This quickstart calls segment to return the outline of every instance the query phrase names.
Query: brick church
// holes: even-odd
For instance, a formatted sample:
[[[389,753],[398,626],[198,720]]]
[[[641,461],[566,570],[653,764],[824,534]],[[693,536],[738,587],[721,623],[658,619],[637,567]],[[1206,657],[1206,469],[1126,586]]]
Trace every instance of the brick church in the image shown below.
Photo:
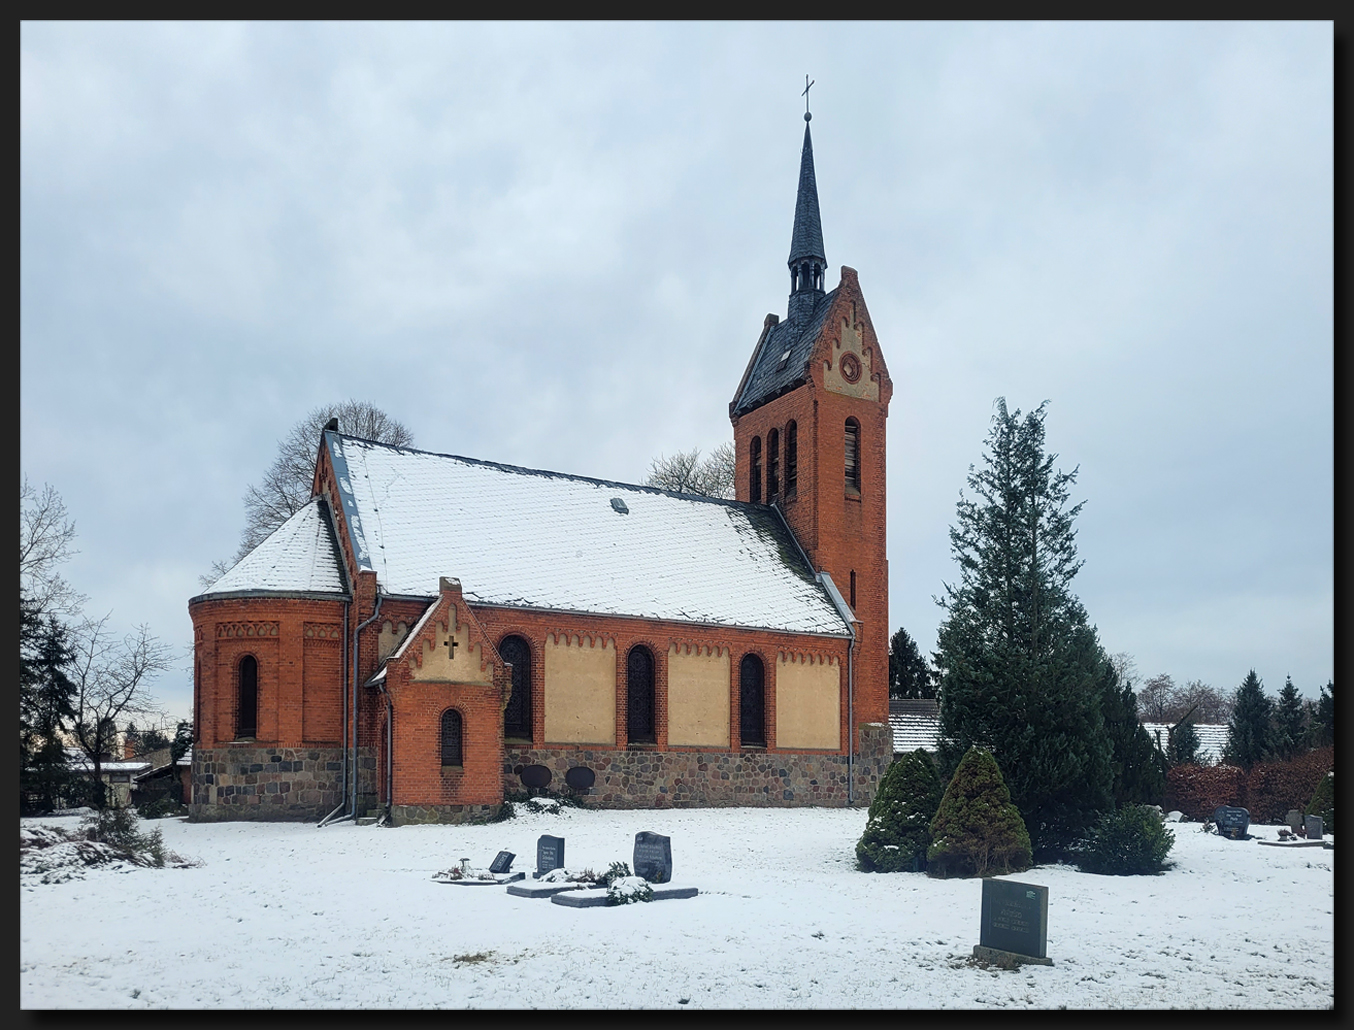
[[[888,722],[888,573],[885,542],[885,438],[891,383],[854,269],[842,266],[839,284],[829,292],[807,113],[791,244],[787,317],[767,315],[729,409],[736,452],[736,500],[720,500],[377,443],[350,436],[333,420],[318,439],[311,501],[188,606],[195,630],[192,818],[337,820],[377,815],[394,824],[482,819],[527,781],[576,792],[586,804],[603,807],[864,805],[869,802],[894,750]]]

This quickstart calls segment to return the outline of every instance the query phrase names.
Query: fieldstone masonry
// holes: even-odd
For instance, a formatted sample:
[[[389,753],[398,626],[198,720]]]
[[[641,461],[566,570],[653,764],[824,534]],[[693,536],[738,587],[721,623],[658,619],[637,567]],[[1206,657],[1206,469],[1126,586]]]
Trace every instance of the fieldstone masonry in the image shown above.
[[[341,748],[285,748],[234,745],[209,749],[194,749],[190,817],[197,822],[238,819],[292,821],[319,821],[341,804],[344,754]],[[375,755],[371,748],[358,749],[359,810],[374,802]]]

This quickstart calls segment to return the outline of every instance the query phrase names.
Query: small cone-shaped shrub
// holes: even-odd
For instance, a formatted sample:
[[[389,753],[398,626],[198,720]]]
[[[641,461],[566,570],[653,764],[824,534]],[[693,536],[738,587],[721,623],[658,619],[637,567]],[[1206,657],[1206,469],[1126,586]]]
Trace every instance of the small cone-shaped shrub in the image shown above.
[[[960,761],[931,824],[932,843],[928,851],[928,874],[936,877],[1001,875],[1027,870],[1032,863],[1030,838],[1022,817],[1013,803],[996,761],[989,752],[973,746]]]
[[[1305,814],[1320,817],[1323,822],[1323,832],[1334,834],[1334,778],[1332,770],[1321,779],[1311,800],[1305,809]]]
[[[879,872],[918,871],[925,867],[926,852],[930,842],[929,825],[940,802],[940,783],[933,762],[924,750],[919,749],[893,762],[881,780],[878,791],[870,806],[865,830],[856,848],[858,863],[862,870]]]

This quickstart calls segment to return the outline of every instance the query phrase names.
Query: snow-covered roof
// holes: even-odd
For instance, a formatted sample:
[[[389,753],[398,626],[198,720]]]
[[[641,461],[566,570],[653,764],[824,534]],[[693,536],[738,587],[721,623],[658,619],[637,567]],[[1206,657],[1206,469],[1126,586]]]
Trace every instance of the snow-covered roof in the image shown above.
[[[281,592],[345,594],[344,582],[329,520],[325,516],[323,499],[317,497],[310,501],[204,592],[203,596],[237,593]]]
[[[1229,738],[1228,724],[1195,723],[1193,726],[1199,742],[1197,757],[1202,764],[1218,764],[1222,759],[1222,755]],[[1142,724],[1157,745],[1164,751],[1167,743],[1169,730],[1173,724],[1169,723],[1143,722]]]
[[[939,725],[938,702],[932,699],[889,699],[889,722],[892,730],[894,754],[908,754],[920,748],[934,752],[939,743]]]
[[[339,486],[341,503],[359,566],[375,570],[381,589],[391,596],[433,597],[442,576],[460,578],[466,600],[473,604],[583,612],[841,636],[849,631],[824,587],[818,583],[780,515],[768,506],[705,498],[374,443],[328,431],[324,434]]]
[[[151,762],[138,760],[136,761],[115,761],[101,762],[100,767],[101,773],[139,773],[150,770]],[[77,757],[72,757],[69,762],[69,767],[75,772],[93,772],[93,764],[82,754]]]

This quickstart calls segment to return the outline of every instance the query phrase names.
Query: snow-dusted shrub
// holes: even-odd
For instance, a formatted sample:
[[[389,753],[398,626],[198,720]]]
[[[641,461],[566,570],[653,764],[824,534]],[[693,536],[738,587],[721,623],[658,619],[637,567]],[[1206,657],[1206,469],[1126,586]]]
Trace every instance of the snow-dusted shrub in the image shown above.
[[[935,815],[941,799],[941,785],[933,762],[925,750],[919,749],[893,762],[882,778],[876,795],[869,808],[866,827],[856,847],[858,865],[862,870],[879,872],[918,871],[924,868],[930,840],[930,822]]]
[[[1115,812],[1105,814],[1093,827],[1087,837],[1074,848],[1072,856],[1078,867],[1087,872],[1117,875],[1155,874],[1166,868],[1165,860],[1174,843],[1174,833],[1164,826],[1157,810],[1149,806],[1127,805]]]
[[[1334,775],[1333,770],[1321,778],[1310,801],[1304,808],[1304,814],[1320,817],[1323,822],[1323,832],[1334,834]]]
[[[619,861],[611,864],[608,870],[598,881],[606,890],[609,904],[626,904],[651,901],[653,896],[652,886],[644,878],[633,875],[627,862]]]
[[[1019,811],[1013,803],[996,761],[990,753],[972,746],[960,761],[941,801],[930,827],[932,842],[927,854],[927,873],[934,877],[1002,875],[1027,870],[1032,864],[1030,837]]]
[[[126,852],[131,856],[140,856],[149,861],[136,863],[164,867],[167,852],[164,846],[161,830],[157,828],[147,833],[140,832],[136,812],[129,808],[112,807],[96,811],[82,821],[82,829],[87,840],[111,845]]]

